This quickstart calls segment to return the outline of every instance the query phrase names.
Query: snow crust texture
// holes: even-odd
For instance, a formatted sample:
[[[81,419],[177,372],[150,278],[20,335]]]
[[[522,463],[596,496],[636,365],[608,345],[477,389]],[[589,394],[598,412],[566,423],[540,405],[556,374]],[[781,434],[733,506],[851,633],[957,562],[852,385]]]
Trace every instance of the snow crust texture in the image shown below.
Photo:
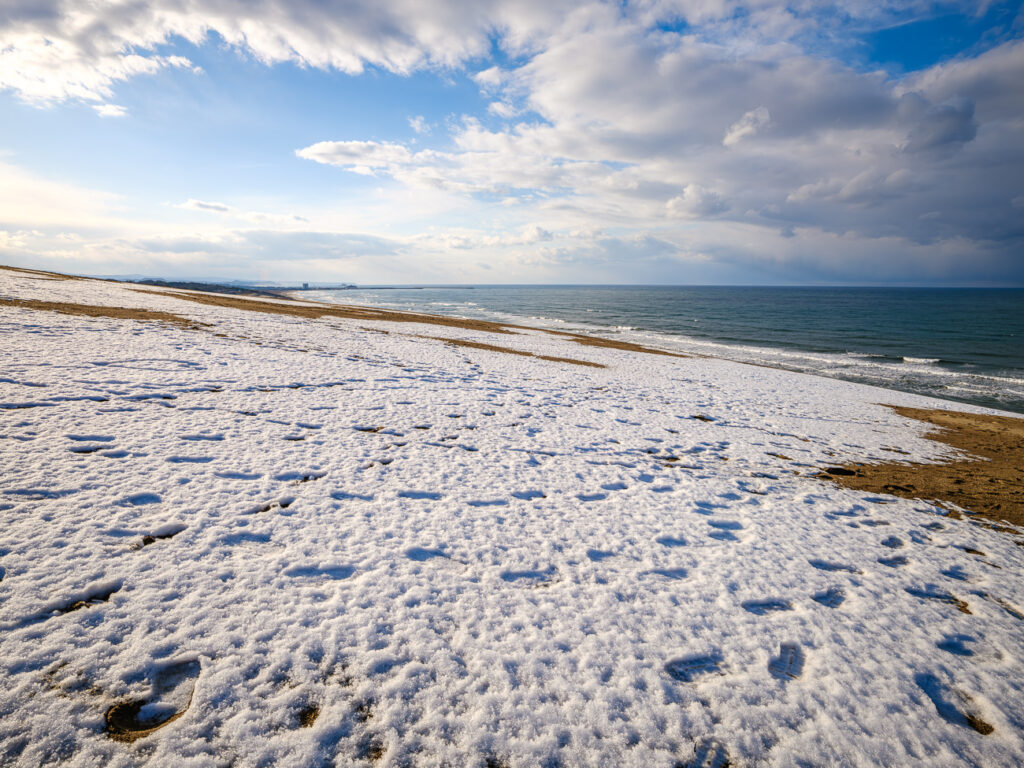
[[[451,328],[292,318],[201,306],[105,283],[40,280],[0,273],[0,296],[158,309],[210,325],[196,328],[0,308],[0,764],[22,766],[424,766],[931,765],[1019,765],[1024,763],[1024,551],[1019,537],[948,517],[937,505],[847,491],[814,477],[821,468],[849,461],[940,458],[944,449],[878,402],[942,408],[942,401],[719,360],[670,358],[579,346],[541,332],[502,336]],[[414,334],[473,340],[605,364],[604,370],[450,345]]]

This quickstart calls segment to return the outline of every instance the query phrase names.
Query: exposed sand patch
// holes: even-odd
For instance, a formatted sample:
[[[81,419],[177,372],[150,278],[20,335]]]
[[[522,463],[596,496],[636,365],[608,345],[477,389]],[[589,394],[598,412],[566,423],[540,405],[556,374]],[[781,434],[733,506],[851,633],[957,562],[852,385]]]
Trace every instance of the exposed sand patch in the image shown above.
[[[909,498],[944,501],[996,521],[1006,521],[1018,525],[1024,524],[1024,418],[972,414],[945,410],[889,406],[901,416],[926,422],[936,427],[927,437],[967,452],[970,457],[940,464],[896,462],[881,464],[849,464],[839,467],[853,474],[828,473],[829,480],[848,488]]]
[[[40,300],[0,298],[0,306],[10,306],[43,311],[53,311],[64,314],[108,318],[166,322],[192,329],[199,329],[203,324],[169,312],[139,308],[98,306],[65,302],[52,302]]]
[[[591,361],[569,358],[537,354],[522,350],[473,341],[430,336],[419,336],[417,337],[440,341],[457,346],[478,349],[535,358],[553,362],[561,362],[590,367],[605,368],[605,365]]]
[[[648,347],[628,342],[574,333],[541,329],[548,333],[565,337],[583,346],[610,348],[626,351],[639,352],[686,359],[688,355]]]

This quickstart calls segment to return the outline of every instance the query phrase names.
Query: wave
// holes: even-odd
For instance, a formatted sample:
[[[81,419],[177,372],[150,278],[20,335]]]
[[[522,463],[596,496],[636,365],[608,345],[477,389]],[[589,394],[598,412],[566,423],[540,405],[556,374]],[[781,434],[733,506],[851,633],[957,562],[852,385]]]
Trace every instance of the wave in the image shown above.
[[[917,365],[928,365],[940,363],[940,359],[936,358],[920,358],[908,356],[903,356],[903,360],[905,363]]]

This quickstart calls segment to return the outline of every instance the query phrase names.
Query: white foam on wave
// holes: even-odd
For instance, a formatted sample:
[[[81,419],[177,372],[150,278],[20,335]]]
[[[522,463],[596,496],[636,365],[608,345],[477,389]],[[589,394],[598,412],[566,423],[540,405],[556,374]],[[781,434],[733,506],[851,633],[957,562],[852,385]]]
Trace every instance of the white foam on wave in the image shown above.
[[[920,358],[908,356],[903,356],[902,360],[906,363],[916,365],[929,365],[936,364],[941,360],[937,358]]]

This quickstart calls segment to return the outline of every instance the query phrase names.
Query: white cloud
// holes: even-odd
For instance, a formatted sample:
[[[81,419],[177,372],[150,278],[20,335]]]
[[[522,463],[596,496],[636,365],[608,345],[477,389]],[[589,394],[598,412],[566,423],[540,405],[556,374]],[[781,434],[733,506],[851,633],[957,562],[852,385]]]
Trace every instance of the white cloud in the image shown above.
[[[100,117],[125,117],[127,114],[127,109],[123,106],[107,103],[99,105],[94,105],[93,109],[98,113]]]
[[[502,102],[493,102],[488,105],[488,111],[497,116],[502,118],[509,119],[514,117],[522,111],[519,110],[509,103],[501,101]]]
[[[727,131],[722,143],[726,147],[733,146],[745,138],[754,135],[769,124],[771,117],[767,108],[760,106],[755,109],[745,113],[740,120],[733,124]]]
[[[420,134],[429,134],[431,131],[431,127],[424,117],[422,115],[408,118],[408,123],[415,133]]]
[[[184,203],[175,206],[184,209],[214,212],[221,213],[229,213],[235,210],[226,204],[215,202],[209,202],[193,199],[189,199]]]
[[[389,169],[410,163],[413,157],[412,153],[403,145],[389,142],[361,141],[322,141],[310,146],[296,150],[295,154],[301,158],[325,164],[334,165],[362,175],[372,175],[379,170]]]
[[[115,83],[170,66],[194,68],[192,63],[181,57],[159,55],[156,50],[178,37],[199,46],[211,33],[266,64],[286,62],[356,74],[371,66],[402,74],[424,67],[451,68],[488,52],[492,31],[501,30],[504,46],[513,51],[528,50],[537,36],[575,5],[571,0],[475,0],[471,2],[408,3],[373,0],[268,0],[250,5],[232,0],[180,0],[84,3],[73,0],[35,0],[6,6],[0,24],[0,87],[12,90],[27,101],[48,102],[75,99],[100,100],[109,97]]]

